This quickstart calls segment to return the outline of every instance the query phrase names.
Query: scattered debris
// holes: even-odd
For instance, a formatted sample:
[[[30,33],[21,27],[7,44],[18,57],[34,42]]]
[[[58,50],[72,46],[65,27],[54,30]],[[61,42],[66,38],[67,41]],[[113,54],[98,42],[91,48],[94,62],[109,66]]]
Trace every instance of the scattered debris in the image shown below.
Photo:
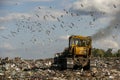
[[[53,62],[53,60],[52,58],[48,59],[44,59],[30,60],[26,60],[19,57],[13,58],[15,59],[9,59],[8,57],[4,58],[5,59],[0,58],[0,80],[24,80],[22,79],[29,80],[48,80],[80,80],[94,80],[98,79],[107,80],[118,80],[120,77],[120,58],[99,58],[101,59],[96,58],[92,58],[91,61],[91,69],[88,71],[82,70],[84,69],[78,70],[73,70],[67,69],[69,70],[63,70],[61,71],[56,69],[52,69],[51,66]],[[97,65],[94,65],[95,64]]]

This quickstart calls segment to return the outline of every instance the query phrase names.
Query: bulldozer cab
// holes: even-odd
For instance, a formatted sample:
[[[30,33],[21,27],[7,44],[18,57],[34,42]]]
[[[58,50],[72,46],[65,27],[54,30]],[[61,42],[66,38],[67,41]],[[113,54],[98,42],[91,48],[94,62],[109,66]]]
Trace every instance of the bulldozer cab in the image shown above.
[[[69,37],[69,47],[77,46],[78,47],[90,47],[91,45],[91,38],[89,37],[76,36],[73,36]]]
[[[90,56],[91,54],[91,38],[90,37],[78,36],[70,36],[69,39],[69,49],[70,53],[78,56]]]

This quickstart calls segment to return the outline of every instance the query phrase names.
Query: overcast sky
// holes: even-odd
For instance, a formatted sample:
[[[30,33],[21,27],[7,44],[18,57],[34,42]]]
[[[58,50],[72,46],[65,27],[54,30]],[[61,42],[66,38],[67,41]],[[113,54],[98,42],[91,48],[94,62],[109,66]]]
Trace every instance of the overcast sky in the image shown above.
[[[119,49],[120,45],[119,40],[120,40],[119,29],[120,26],[116,23],[118,29],[114,28],[109,30],[111,24],[110,23],[115,21],[120,22],[119,15],[120,11],[120,4],[119,0],[0,0],[0,55],[1,57],[5,57],[7,56],[12,58],[15,57],[20,57],[30,59],[42,58],[46,58],[53,57],[55,53],[61,52],[65,49],[64,48],[68,46],[68,40],[67,40],[70,35],[75,35],[92,36],[94,35],[93,43],[93,47],[105,49],[109,48],[113,48],[115,50]],[[106,28],[109,32],[113,32],[111,34],[107,34]],[[105,35],[102,39],[101,35]],[[96,37],[97,34],[98,37]]]

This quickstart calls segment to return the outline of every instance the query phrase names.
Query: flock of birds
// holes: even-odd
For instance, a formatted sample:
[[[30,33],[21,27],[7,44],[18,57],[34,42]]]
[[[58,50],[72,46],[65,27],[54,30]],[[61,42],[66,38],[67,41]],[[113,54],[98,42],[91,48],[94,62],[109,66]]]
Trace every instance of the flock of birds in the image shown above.
[[[2,35],[1,34],[1,38],[6,39],[8,39],[12,37],[16,37],[19,33],[23,32],[26,33],[24,32],[29,32],[32,36],[30,42],[34,43],[38,41],[39,41],[39,37],[38,39],[37,36],[38,34],[42,36],[46,36],[46,39],[49,41],[53,41],[54,37],[50,37],[55,35],[54,31],[57,31],[57,29],[61,29],[67,33],[68,32],[72,29],[76,28],[79,29],[79,27],[73,22],[69,22],[69,24],[64,21],[65,19],[63,18],[67,15],[69,15],[69,16],[74,18],[75,17],[79,17],[77,18],[79,19],[75,21],[78,21],[78,23],[82,20],[81,15],[77,13],[71,12],[65,9],[63,9],[64,14],[59,15],[61,16],[56,16],[52,14],[45,14],[42,16],[43,20],[47,23],[47,19],[50,18],[54,19],[55,21],[56,19],[55,23],[46,25],[39,20],[39,19],[41,16],[41,14],[37,13],[33,15],[36,16],[37,20],[32,20],[32,18],[30,17],[24,17],[16,22],[16,28],[13,32],[13,30],[8,33],[11,33],[6,36]],[[88,23],[90,24],[88,25],[93,26],[96,19],[93,17],[94,15],[95,14],[90,12],[90,14],[93,18],[93,20]],[[38,11],[41,10],[42,12],[42,8],[40,7],[38,7]],[[23,45],[25,44],[23,40],[21,43]],[[81,7],[83,7],[85,6],[81,4]],[[52,9],[52,7],[48,7],[51,9]],[[114,7],[116,8],[115,4]],[[57,25],[56,23],[57,21]],[[43,41],[45,41],[44,39]],[[56,39],[55,41],[57,41]],[[78,19],[76,18],[75,18],[76,19]]]

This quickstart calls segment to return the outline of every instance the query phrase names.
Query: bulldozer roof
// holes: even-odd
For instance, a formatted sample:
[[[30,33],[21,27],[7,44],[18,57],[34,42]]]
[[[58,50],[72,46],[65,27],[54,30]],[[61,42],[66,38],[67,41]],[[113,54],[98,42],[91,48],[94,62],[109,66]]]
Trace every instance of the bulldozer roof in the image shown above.
[[[76,35],[71,35],[69,38],[69,39],[74,38],[85,39],[90,39],[91,41],[91,37],[90,36],[86,36]]]

